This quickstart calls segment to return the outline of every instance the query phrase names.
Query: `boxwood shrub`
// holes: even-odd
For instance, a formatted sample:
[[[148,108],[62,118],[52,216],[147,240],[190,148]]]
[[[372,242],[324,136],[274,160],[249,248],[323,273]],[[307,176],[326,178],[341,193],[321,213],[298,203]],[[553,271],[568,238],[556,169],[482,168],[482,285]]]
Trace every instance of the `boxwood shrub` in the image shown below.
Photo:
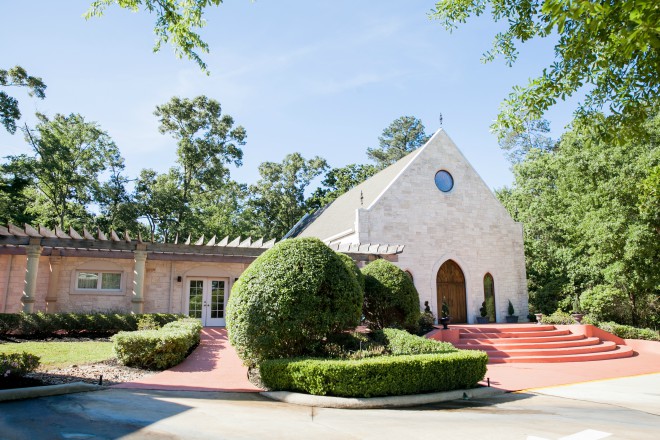
[[[386,347],[387,351],[394,355],[422,354],[429,353],[446,353],[459,351],[450,343],[438,341],[410,334],[406,331],[392,328],[387,328],[374,332],[373,336],[375,340],[383,343]]]
[[[10,354],[0,353],[0,380],[9,378],[12,376],[22,376],[35,370],[36,370],[40,363],[40,359],[38,356],[25,352],[13,353]]]
[[[660,331],[644,328],[637,328],[632,326],[619,324],[612,322],[600,322],[596,325],[603,330],[613,334],[624,339],[637,339],[655,341],[660,341]]]
[[[307,358],[266,360],[260,366],[261,379],[269,389],[302,392],[317,395],[326,395],[344,397],[371,397],[414,394],[436,392],[475,387],[486,374],[487,354],[481,351],[467,350],[460,350],[452,353],[437,353],[413,355],[371,357],[358,360],[336,360]]]
[[[183,318],[184,315],[159,313],[145,314],[105,313],[101,312],[89,313],[49,313],[37,312],[33,313],[0,314],[0,334],[12,334],[24,336],[45,336],[52,335],[58,332],[65,332],[69,334],[78,334],[87,333],[105,335],[114,334],[120,331],[130,331],[137,330],[139,321],[148,315],[160,326]]]
[[[122,364],[133,367],[155,370],[163,370],[181,363],[190,352],[192,348],[199,343],[202,326],[199,320],[193,319],[186,319],[169,323],[157,330],[144,330],[129,332],[120,332],[112,337],[113,349],[117,358]]]
[[[227,326],[231,342],[244,362],[249,365],[256,365],[263,359],[300,356],[311,353],[330,334],[356,327],[360,320],[363,296],[361,287],[348,263],[321,241],[315,238],[297,238],[284,240],[265,252],[248,267],[234,285],[227,305]]]
[[[368,264],[361,270],[365,278],[364,301],[363,312],[371,328],[376,329],[395,326],[406,328],[413,332],[418,331],[418,322],[420,314],[419,307],[419,295],[410,278],[405,272],[387,260],[379,259]]]

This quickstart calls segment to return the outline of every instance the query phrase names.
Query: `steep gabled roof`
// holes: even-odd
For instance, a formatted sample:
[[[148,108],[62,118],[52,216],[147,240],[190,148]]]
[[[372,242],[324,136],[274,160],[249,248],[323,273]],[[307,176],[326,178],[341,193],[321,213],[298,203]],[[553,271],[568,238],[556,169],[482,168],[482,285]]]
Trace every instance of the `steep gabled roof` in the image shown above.
[[[345,193],[336,199],[332,203],[303,221],[304,227],[298,226],[297,230],[293,230],[287,235],[291,237],[298,236],[313,236],[318,237],[325,241],[337,235],[347,235],[354,232],[355,222],[355,211],[360,208],[369,208],[414,159],[428,144],[424,145]]]

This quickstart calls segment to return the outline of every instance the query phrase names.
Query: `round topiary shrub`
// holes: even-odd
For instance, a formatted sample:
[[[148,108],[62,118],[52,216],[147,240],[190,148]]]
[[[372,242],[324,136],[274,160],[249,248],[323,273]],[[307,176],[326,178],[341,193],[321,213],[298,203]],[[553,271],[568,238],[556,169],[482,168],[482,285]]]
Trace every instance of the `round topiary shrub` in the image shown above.
[[[355,327],[360,321],[362,302],[362,291],[355,276],[338,254],[316,238],[298,238],[283,241],[264,253],[251,264],[233,286],[227,309],[227,324],[230,340],[245,363],[251,366],[256,365],[262,360],[298,356],[312,351],[329,334]]]
[[[337,254],[344,263],[349,270],[353,273],[357,280],[363,295],[365,286],[365,280],[363,275],[361,271],[352,258],[345,254],[337,252]]]
[[[419,295],[408,275],[398,267],[386,260],[380,259],[370,263],[361,270],[365,280],[365,288],[363,312],[371,328],[378,329],[395,326],[405,328],[414,333],[417,329],[418,321],[420,313],[419,308]]]

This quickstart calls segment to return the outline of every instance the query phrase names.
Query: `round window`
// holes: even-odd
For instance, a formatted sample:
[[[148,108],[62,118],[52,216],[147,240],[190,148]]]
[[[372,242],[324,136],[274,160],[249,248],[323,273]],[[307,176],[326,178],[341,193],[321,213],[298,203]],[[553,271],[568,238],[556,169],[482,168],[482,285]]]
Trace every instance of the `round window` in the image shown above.
[[[449,192],[453,187],[454,183],[453,178],[450,173],[444,170],[441,170],[436,173],[435,178],[435,183],[438,189],[443,192]]]

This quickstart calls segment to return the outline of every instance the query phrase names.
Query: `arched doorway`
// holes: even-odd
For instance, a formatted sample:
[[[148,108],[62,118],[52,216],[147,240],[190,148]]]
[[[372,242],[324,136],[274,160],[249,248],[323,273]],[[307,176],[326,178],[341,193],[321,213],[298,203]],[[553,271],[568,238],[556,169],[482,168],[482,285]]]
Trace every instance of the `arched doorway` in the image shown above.
[[[452,323],[467,323],[467,310],[466,297],[465,278],[463,272],[456,262],[452,260],[447,260],[439,269],[436,280],[437,290],[437,302],[438,312],[442,309],[443,299],[448,304]]]
[[[494,286],[494,280],[491,274],[487,273],[484,277],[483,283],[484,285],[484,301],[486,305],[487,315],[489,319],[489,322],[496,322],[496,308]]]

